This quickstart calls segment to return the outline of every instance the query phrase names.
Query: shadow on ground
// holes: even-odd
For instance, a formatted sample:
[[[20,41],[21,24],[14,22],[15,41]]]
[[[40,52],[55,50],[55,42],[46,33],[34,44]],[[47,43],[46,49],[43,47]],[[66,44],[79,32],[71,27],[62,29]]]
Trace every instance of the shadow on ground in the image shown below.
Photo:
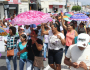
[[[6,59],[6,56],[1,56],[0,59]]]
[[[0,66],[0,70],[7,70],[6,66]]]
[[[67,66],[63,65],[61,65],[61,68],[64,69],[69,69]]]

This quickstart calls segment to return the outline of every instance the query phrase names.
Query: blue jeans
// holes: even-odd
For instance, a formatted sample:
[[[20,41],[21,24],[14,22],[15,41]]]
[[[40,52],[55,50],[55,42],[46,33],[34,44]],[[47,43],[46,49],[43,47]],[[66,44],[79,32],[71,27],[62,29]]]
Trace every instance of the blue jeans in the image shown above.
[[[6,59],[7,69],[10,70],[11,70],[11,66],[10,63],[11,57],[13,61],[14,70],[17,70],[17,55],[18,49],[14,49],[14,56],[11,56],[7,57],[6,55]]]
[[[20,57],[19,64],[19,70],[23,70],[25,62],[28,60],[26,59],[21,59]]]
[[[69,46],[66,46],[65,49],[65,56],[68,50]]]
[[[44,43],[44,58],[46,58],[46,52],[48,47],[48,43]]]
[[[26,70],[33,70],[33,69],[34,68],[34,70],[39,70],[40,70],[40,69],[36,67],[33,67],[33,63],[33,61],[32,60],[28,60],[27,58]]]

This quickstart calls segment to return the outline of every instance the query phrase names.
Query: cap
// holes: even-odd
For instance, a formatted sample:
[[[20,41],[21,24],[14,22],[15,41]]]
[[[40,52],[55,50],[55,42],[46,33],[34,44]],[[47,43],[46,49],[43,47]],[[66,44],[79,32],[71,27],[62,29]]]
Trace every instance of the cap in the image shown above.
[[[84,47],[85,48],[89,42],[90,38],[88,34],[84,33],[82,33],[78,35],[77,42],[77,46]]]
[[[19,29],[24,29],[24,25],[23,25],[19,27],[21,28]]]
[[[31,24],[30,26],[31,28],[35,28],[38,27],[34,24]]]

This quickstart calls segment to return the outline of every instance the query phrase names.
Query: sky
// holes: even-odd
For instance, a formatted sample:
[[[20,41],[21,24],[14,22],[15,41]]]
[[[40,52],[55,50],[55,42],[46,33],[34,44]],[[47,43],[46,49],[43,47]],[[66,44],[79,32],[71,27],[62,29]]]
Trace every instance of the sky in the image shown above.
[[[90,5],[90,0],[78,0],[78,2],[82,2],[83,5],[87,5],[86,4]],[[71,0],[69,1],[73,1],[77,2],[77,0]]]

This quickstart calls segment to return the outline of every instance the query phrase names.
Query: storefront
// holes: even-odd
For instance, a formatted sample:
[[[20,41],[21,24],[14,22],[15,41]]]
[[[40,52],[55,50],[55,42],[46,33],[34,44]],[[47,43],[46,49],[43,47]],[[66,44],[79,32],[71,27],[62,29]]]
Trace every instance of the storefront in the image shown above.
[[[37,4],[35,3],[30,3],[29,6],[29,11],[31,7],[31,10],[37,10]]]
[[[56,13],[61,12],[62,9],[63,11],[63,5],[49,5],[50,12]]]
[[[41,1],[41,7],[43,8],[42,12],[48,13],[46,12],[56,13],[60,13],[62,9],[63,12],[65,9],[66,1],[64,0],[59,0],[55,1],[57,0],[51,0],[53,1],[50,0],[46,1],[48,0],[45,0]]]
[[[18,4],[5,4],[4,6],[4,10],[5,14],[4,12],[5,16],[8,16],[5,18],[11,18],[9,17],[13,16],[13,14],[19,15],[18,14]]]

